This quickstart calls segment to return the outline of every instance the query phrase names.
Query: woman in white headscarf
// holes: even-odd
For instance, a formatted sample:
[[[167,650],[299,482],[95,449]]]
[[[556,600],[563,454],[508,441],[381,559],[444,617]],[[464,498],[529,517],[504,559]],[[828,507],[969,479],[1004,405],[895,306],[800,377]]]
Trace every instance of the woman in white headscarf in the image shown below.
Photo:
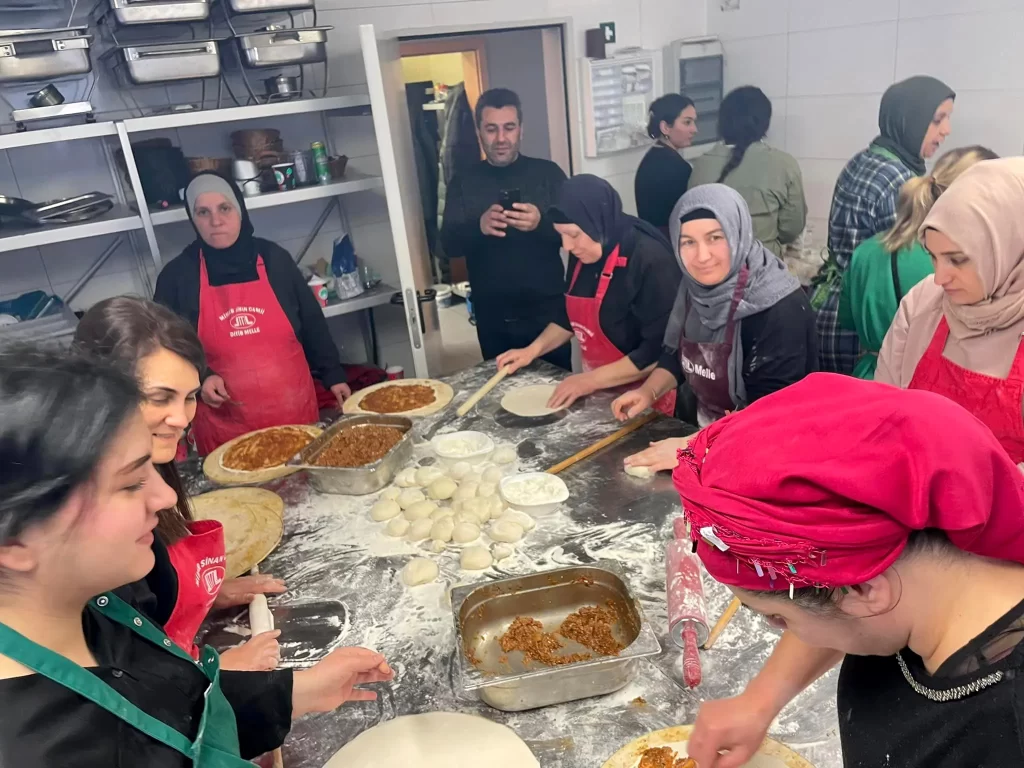
[[[645,410],[664,393],[684,384],[696,396],[698,425],[704,427],[735,410],[799,380],[817,368],[814,316],[796,278],[789,274],[781,260],[754,237],[750,213],[740,193],[722,184],[708,184],[692,189],[680,199],[669,222],[683,268],[683,279],[667,326],[663,353],[657,367],[642,386],[618,398],[612,405],[615,416],[623,421]],[[645,466],[654,471],[676,467],[676,451],[688,442],[688,438],[670,438],[626,459],[626,465]]]

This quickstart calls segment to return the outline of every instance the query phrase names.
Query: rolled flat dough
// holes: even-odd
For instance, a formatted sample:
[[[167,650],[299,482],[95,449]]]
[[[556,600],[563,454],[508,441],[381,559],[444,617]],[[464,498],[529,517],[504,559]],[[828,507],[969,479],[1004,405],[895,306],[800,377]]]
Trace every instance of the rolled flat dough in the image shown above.
[[[501,407],[505,410],[516,415],[524,417],[539,417],[549,415],[563,409],[549,408],[547,404],[558,385],[531,385],[516,388],[505,394],[501,401]]]
[[[447,768],[478,765],[490,768],[539,768],[539,763],[525,743],[509,728],[481,717],[456,713],[438,712],[399,717],[363,732],[329,759],[323,768],[354,768],[358,766],[402,765],[423,768]]]
[[[683,725],[652,732],[637,739],[623,747],[604,763],[602,768],[636,768],[645,750],[649,748],[666,747],[672,748],[679,758],[685,758],[687,754],[687,744],[693,725]],[[758,751],[749,762],[743,764],[743,768],[814,768],[808,761],[782,744],[771,739],[765,739]]]

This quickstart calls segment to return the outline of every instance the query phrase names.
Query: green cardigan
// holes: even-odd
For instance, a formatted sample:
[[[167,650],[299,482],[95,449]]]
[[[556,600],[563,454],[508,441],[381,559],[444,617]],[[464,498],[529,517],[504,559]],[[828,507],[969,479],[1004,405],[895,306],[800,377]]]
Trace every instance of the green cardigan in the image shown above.
[[[883,247],[880,234],[863,242],[854,250],[850,264],[844,275],[839,308],[839,322],[843,329],[857,332],[860,342],[861,356],[853,372],[856,377],[870,380],[874,378],[878,352],[898,310],[898,304],[892,270],[892,254]],[[901,300],[919,281],[934,273],[930,255],[916,240],[912,245],[899,251],[896,255]]]

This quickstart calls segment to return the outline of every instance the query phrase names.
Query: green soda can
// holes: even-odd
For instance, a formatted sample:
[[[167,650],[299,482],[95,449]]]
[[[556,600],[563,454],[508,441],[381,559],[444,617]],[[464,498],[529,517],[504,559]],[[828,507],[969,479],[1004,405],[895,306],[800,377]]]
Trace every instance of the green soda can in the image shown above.
[[[325,145],[321,142],[312,142],[311,147],[317,180],[321,184],[325,184],[330,183],[331,179]]]

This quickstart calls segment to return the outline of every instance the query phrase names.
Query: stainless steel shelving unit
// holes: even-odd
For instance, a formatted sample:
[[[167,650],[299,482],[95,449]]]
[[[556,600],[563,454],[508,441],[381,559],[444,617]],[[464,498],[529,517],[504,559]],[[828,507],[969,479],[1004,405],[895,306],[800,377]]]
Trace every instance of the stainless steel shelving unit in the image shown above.
[[[141,230],[143,225],[141,217],[122,207],[116,205],[111,211],[94,219],[76,224],[42,226],[35,228],[16,229],[12,234],[0,235],[0,253],[93,237]]]

